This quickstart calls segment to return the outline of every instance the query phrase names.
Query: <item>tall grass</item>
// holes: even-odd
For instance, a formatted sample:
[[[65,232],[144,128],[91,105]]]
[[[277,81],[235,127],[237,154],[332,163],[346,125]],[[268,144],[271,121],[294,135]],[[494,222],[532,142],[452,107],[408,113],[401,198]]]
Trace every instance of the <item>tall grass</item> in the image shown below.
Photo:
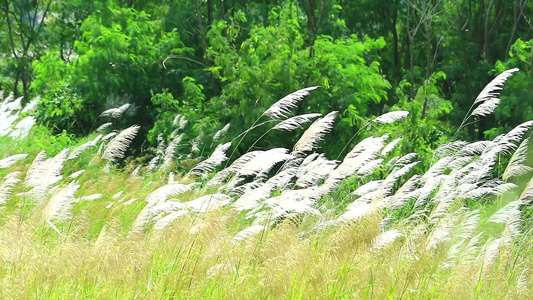
[[[220,136],[213,140],[220,143],[210,157],[193,160],[175,159],[183,137],[177,128],[171,143],[161,146],[149,166],[137,166],[131,158],[122,160],[139,127],[133,127],[103,137],[96,133],[77,142],[64,138],[52,138],[40,127],[33,128],[26,138],[0,137],[0,291],[0,298],[78,299],[159,299],[182,298],[251,299],[289,298],[294,299],[429,299],[529,299],[532,292],[533,244],[531,221],[533,194],[532,170],[527,148],[533,122],[527,122],[494,140],[472,143],[456,141],[436,149],[432,166],[423,174],[413,174],[417,155],[399,153],[395,146],[402,142],[390,136],[371,137],[358,142],[340,162],[316,153],[320,140],[330,131],[335,117],[334,112],[312,123],[293,150],[276,148],[265,151],[251,151],[233,161],[226,154],[232,143],[223,144]],[[294,101],[301,101],[314,87],[301,96],[280,101],[272,122],[287,121]],[[294,118],[284,131],[304,126],[310,120]],[[382,116],[387,122],[400,121],[406,113],[401,112]],[[498,96],[486,89],[485,95]]]

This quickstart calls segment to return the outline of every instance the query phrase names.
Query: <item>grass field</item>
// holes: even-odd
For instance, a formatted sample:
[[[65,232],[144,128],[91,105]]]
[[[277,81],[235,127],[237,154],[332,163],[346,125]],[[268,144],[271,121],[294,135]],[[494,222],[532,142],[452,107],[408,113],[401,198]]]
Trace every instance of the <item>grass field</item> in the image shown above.
[[[401,153],[394,147],[400,142],[387,135],[363,139],[339,162],[311,153],[334,121],[334,112],[318,119],[309,127],[293,150],[278,148],[262,151],[251,151],[230,162],[231,143],[221,143],[208,158],[177,158],[174,150],[181,140],[178,134],[168,145],[162,144],[156,158],[139,165],[143,159],[123,158],[138,129],[134,126],[119,131],[95,133],[76,142],[67,135],[51,136],[44,127],[34,127],[25,138],[0,137],[0,299],[168,299],[173,298],[230,299],[529,299],[533,291],[532,279],[533,257],[532,218],[533,184],[531,162],[527,159],[532,120],[493,140],[471,143],[456,141],[437,148],[429,168],[418,175],[416,154]],[[377,122],[394,122],[406,116],[402,111],[376,118]]]

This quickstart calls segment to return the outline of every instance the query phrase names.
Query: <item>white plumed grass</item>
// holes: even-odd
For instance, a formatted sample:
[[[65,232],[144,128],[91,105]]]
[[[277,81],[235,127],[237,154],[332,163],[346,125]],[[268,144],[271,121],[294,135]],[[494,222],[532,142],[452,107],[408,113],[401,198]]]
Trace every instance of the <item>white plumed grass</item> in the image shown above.
[[[140,128],[140,126],[135,125],[123,130],[118,134],[109,142],[105,148],[102,158],[103,158],[113,163],[120,159],[124,157],[126,151],[129,147],[136,135]]]
[[[264,115],[276,120],[287,118],[291,110],[296,107],[296,106],[304,97],[308,96],[310,92],[321,87],[319,86],[315,86],[311,87],[305,88],[294,92],[284,97],[276,102],[267,109],[263,114]]]
[[[315,121],[304,133],[294,146],[294,152],[301,152],[312,151],[317,148],[319,144],[323,139],[327,133],[331,132],[337,113],[338,112],[331,112],[324,117]]]
[[[492,140],[472,143],[457,141],[439,148],[432,162],[424,155],[400,153],[399,139],[390,141],[390,135],[372,136],[359,141],[340,162],[314,152],[336,119],[329,114],[311,125],[303,141],[291,155],[288,149],[274,148],[248,152],[217,173],[217,167],[227,159],[228,143],[220,146],[203,162],[192,152],[190,160],[181,160],[171,143],[160,143],[152,173],[142,169],[153,157],[125,158],[123,164],[107,171],[107,162],[96,155],[82,151],[86,146],[73,144],[72,149],[48,148],[51,158],[34,143],[12,148],[10,138],[0,139],[4,168],[0,169],[0,259],[1,263],[0,297],[8,299],[34,298],[73,299],[80,297],[98,299],[206,298],[244,299],[313,298],[321,299],[398,298],[421,299],[527,299],[532,292],[533,249],[530,220],[533,189],[527,146],[532,122],[526,122]],[[122,159],[138,128],[100,139],[103,154],[111,147],[123,149],[112,152],[113,161]],[[286,104],[270,117],[278,121],[287,117],[292,105]],[[379,123],[394,121],[399,116],[383,115]],[[174,128],[172,139],[178,138],[184,129]],[[167,168],[158,168],[168,153]],[[29,153],[27,158],[10,157],[18,153]],[[179,117],[176,127],[185,119]],[[494,92],[486,94],[495,99]]]

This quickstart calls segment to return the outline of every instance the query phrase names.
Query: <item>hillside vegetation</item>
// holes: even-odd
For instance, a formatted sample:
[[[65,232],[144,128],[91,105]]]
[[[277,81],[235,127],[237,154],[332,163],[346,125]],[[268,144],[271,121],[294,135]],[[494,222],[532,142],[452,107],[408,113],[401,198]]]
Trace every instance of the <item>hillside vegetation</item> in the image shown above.
[[[0,299],[531,299],[533,291],[533,0],[6,0],[0,2]]]
[[[235,136],[227,136],[229,123],[211,138],[215,150],[207,155],[184,154],[180,148],[187,121],[181,114],[175,117],[171,142],[161,140],[153,159],[125,157],[141,129],[135,125],[114,131],[107,122],[87,137],[76,142],[67,134],[53,135],[43,126],[32,127],[34,107],[21,108],[20,100],[10,96],[2,101],[1,112],[14,118],[0,141],[2,152],[0,158],[0,297],[8,299],[159,299],[182,298],[265,299],[279,298],[364,299],[406,298],[411,299],[528,299],[532,292],[533,244],[532,232],[533,170],[528,150],[533,121],[528,121],[493,139],[475,142],[454,140],[435,149],[427,168],[416,169],[420,162],[416,153],[404,153],[397,147],[401,139],[386,133],[361,139],[357,132],[351,137],[359,142],[340,152],[338,161],[320,154],[320,147],[338,119],[337,113],[292,115],[294,107],[310,98],[318,87],[309,87],[287,95],[262,112],[255,125]],[[275,133],[305,129],[291,149],[273,147],[239,154],[235,150],[244,136],[253,131]],[[519,70],[511,69],[497,76],[477,97],[463,123],[474,117],[483,117],[492,113],[500,101],[498,97],[506,80]],[[382,132],[407,120],[409,112],[396,109],[370,120],[365,127],[370,131]],[[100,118],[120,119],[129,106],[121,106],[103,112]]]

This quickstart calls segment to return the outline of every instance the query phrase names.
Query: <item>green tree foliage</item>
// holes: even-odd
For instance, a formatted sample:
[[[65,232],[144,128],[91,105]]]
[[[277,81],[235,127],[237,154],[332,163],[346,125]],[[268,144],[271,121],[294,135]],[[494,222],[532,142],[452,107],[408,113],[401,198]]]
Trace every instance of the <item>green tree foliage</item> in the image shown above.
[[[518,39],[511,47],[508,60],[502,61],[498,61],[491,73],[500,73],[504,70],[512,68],[518,68],[522,70],[513,77],[506,86],[506,90],[511,91],[502,96],[502,102],[499,108],[495,113],[492,129],[485,131],[486,137],[494,137],[513,125],[517,120],[525,120],[530,119],[533,114],[533,106],[531,98],[531,88],[533,85],[533,40],[525,41]]]
[[[137,123],[143,126],[140,133],[154,147],[160,135],[169,140],[176,127],[173,121],[178,113],[190,121],[183,133],[187,144],[199,135],[205,144],[212,144],[208,138],[226,124],[232,123],[229,136],[236,136],[251,126],[267,107],[287,94],[307,86],[322,86],[296,108],[295,113],[339,111],[340,121],[326,143],[326,153],[336,155],[354,134],[360,130],[359,139],[367,136],[363,127],[371,119],[392,109],[409,110],[411,114],[406,123],[381,126],[395,135],[417,140],[402,146],[428,152],[458,126],[485,83],[504,70],[517,67],[523,70],[511,78],[494,115],[473,120],[457,134],[460,139],[473,140],[494,136],[528,120],[533,108],[531,97],[532,69],[531,43],[533,32],[529,18],[533,10],[533,2],[525,0],[487,0],[481,1],[453,0],[359,0],[353,1],[297,0],[262,1],[168,0],[143,1],[103,0],[50,0],[46,1],[0,1],[0,49],[1,87],[8,92],[26,96],[25,102],[38,95],[41,99],[37,116],[39,121],[59,132],[83,134],[101,124],[100,112],[128,101],[133,105],[122,118],[114,121],[116,128]],[[275,138],[279,145],[290,147],[295,141],[294,134],[270,132],[256,144],[256,148],[267,148]],[[261,128],[246,135],[239,150],[246,150],[269,128]]]

